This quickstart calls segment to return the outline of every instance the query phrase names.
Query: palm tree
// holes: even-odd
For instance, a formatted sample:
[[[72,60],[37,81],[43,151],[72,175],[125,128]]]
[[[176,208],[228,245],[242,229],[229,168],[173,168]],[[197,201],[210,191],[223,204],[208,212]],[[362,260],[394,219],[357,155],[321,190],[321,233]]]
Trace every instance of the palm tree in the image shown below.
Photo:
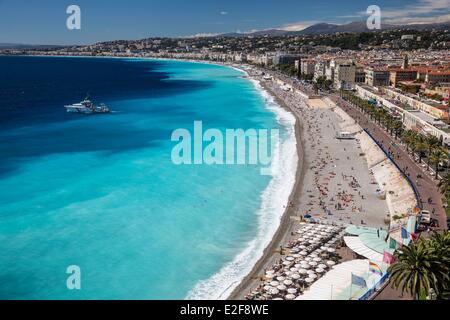
[[[446,151],[445,150],[441,148],[436,148],[429,157],[429,162],[435,166],[436,175],[435,173],[435,179],[438,179],[438,176],[439,164],[447,159],[448,159],[448,155]]]
[[[433,148],[434,148],[440,145],[441,144],[438,138],[432,135],[428,134],[425,138],[425,140],[429,147],[428,152],[430,155],[431,153]]]
[[[438,185],[439,188],[441,192],[444,196],[446,196],[450,195],[450,173],[447,173],[440,181]]]
[[[419,164],[423,163],[422,162],[423,154],[426,150],[427,152],[427,144],[419,140],[413,145],[415,146],[415,150],[417,153],[419,157]]]
[[[411,151],[409,149],[414,143],[417,137],[417,133],[413,132],[415,131],[408,130],[403,132],[402,139],[405,143],[407,147],[407,152]]]
[[[440,146],[440,142],[439,139],[432,135],[428,134],[423,138],[428,146],[427,165],[428,165],[427,170],[429,170],[430,164],[430,157],[434,149]]]
[[[403,125],[401,121],[397,120],[394,120],[393,126],[392,126],[395,133],[395,138],[399,138],[398,137],[401,133],[403,129]]]
[[[441,290],[440,281],[448,282],[449,277],[445,265],[441,263],[436,255],[431,252],[427,241],[421,240],[409,246],[405,246],[400,250],[395,253],[396,262],[388,268],[388,272],[390,275],[390,283],[397,289],[401,289],[402,293],[406,292],[412,295],[414,299],[418,299],[422,296],[428,294],[432,288],[436,293],[440,294]]]

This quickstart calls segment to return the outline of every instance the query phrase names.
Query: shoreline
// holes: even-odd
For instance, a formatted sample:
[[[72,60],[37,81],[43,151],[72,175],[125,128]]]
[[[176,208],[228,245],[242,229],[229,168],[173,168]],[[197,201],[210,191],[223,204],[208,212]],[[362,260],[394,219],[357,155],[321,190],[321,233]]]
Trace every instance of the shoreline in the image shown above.
[[[254,84],[255,89],[262,98],[266,98],[263,104],[265,109],[275,116],[279,125],[289,130],[289,143],[284,139],[280,145],[280,153],[283,157],[283,146],[288,146],[290,151],[285,159],[290,166],[279,174],[272,174],[269,184],[259,195],[260,207],[256,212],[256,220],[257,234],[247,242],[243,243],[242,250],[238,251],[231,261],[227,262],[208,278],[198,281],[189,291],[186,299],[197,299],[196,295],[203,299],[210,294],[218,299],[237,300],[243,300],[247,293],[260,282],[259,278],[264,275],[267,267],[283,257],[280,251],[290,239],[298,222],[306,211],[301,211],[298,203],[309,206],[302,197],[310,196],[312,191],[303,187],[312,188],[311,174],[305,168],[315,168],[319,160],[314,157],[311,145],[317,137],[317,127],[311,127],[312,122],[320,127],[319,119],[310,116],[303,118],[304,109],[316,110],[317,114],[332,113],[334,121],[332,125],[334,130],[339,127],[343,130],[349,126],[353,129],[354,123],[345,112],[335,105],[331,106],[327,99],[317,98],[306,99],[299,91],[301,98],[294,105],[291,96],[287,96],[278,88],[279,82],[283,82],[282,78],[275,76],[273,81],[278,83],[274,86],[265,81],[260,73],[253,72],[261,69],[249,69],[244,65],[240,64],[184,59],[169,59],[146,57],[96,57],[99,58],[113,58],[131,60],[175,61],[219,66],[233,69],[241,73],[243,78]],[[374,168],[371,157],[366,156],[373,150],[366,150],[366,142],[360,134],[356,140],[359,147],[364,153],[364,158],[360,152],[359,157],[368,165],[361,170],[355,169],[359,172],[368,170],[382,190],[385,178],[381,168]],[[392,213],[392,206],[398,206],[395,200],[388,201],[388,209]],[[325,150],[331,152],[333,159],[339,162],[338,155],[330,150]],[[189,296],[198,287],[204,291]],[[267,222],[274,224],[269,227],[263,228]],[[284,118],[283,113],[287,113],[293,117]],[[324,137],[330,137],[330,128]],[[278,196],[274,194],[273,190],[281,192]],[[352,219],[351,224],[359,224],[359,219],[356,223]],[[317,145],[328,147],[320,144],[320,135]],[[321,100],[318,106],[314,100]],[[305,149],[312,152],[305,155]],[[293,156],[296,151],[296,165]],[[315,176],[323,178],[316,171]],[[367,224],[361,218],[361,225]],[[283,119],[288,119],[288,123],[283,123]],[[66,56],[76,58],[84,58],[76,56]],[[364,189],[364,196],[369,190]],[[364,140],[362,146],[359,140]],[[275,204],[273,207],[266,204]],[[339,158],[344,158],[342,153]],[[359,174],[358,181],[362,178]]]
[[[299,198],[303,190],[303,183],[306,165],[304,155],[303,126],[301,120],[295,112],[269,88],[264,83],[250,76],[248,77],[258,82],[264,90],[273,98],[277,105],[294,116],[296,121],[295,124],[296,151],[297,151],[298,160],[295,177],[295,182],[290,194],[286,208],[281,217],[279,225],[269,244],[265,248],[261,256],[252,269],[241,281],[238,285],[227,298],[227,300],[240,300],[240,297],[244,295],[244,290],[251,285],[254,279],[258,277],[265,266],[276,258],[273,253],[283,245],[287,239],[290,230],[294,224],[291,216],[296,216],[295,208],[288,204],[294,201],[294,199]]]
[[[287,104],[281,99],[256,76],[241,68],[241,65],[212,62],[195,61],[180,59],[160,59],[148,58],[155,60],[176,61],[214,65],[233,69],[243,74],[243,78],[252,83],[263,99],[266,94],[272,99],[272,103],[269,101],[264,102],[264,108],[269,112],[274,114],[281,127],[285,125],[279,121],[283,119],[275,108],[290,115],[295,122],[290,126],[285,127],[293,131],[292,137],[295,141],[296,156],[297,160],[294,169],[287,174],[295,174],[293,185],[290,189],[287,197],[286,202],[282,202],[283,209],[269,212],[269,217],[273,218],[276,213],[276,222],[277,226],[272,235],[269,242],[264,246],[255,263],[250,264],[250,271],[239,275],[239,279],[232,282],[228,283],[226,288],[218,294],[218,299],[229,300],[238,292],[242,291],[242,286],[249,283],[254,275],[260,273],[264,265],[273,258],[273,251],[277,249],[279,245],[284,243],[292,226],[291,216],[295,215],[294,208],[288,205],[301,194],[301,184],[304,171],[303,160],[303,142],[301,136],[302,131],[301,122],[299,118]],[[252,239],[243,246],[243,250],[237,253],[235,257],[210,277],[199,281],[189,292],[186,299],[191,300],[196,299],[198,295],[192,292],[205,290],[201,287],[209,282],[213,285],[219,279],[215,278],[222,274],[223,270],[240,262],[236,260],[250,248],[253,242],[260,240],[258,236]],[[268,198],[264,196],[270,189],[271,185],[278,176],[274,175],[269,183],[260,195],[261,208],[256,212],[262,212]],[[281,152],[284,142],[279,145],[279,152]],[[265,223],[257,221],[259,227]],[[200,297],[205,297],[201,293]],[[258,220],[262,217],[257,216]]]
[[[219,293],[218,299],[232,299],[236,293],[242,291],[242,287],[250,282],[254,276],[258,274],[266,263],[273,259],[273,253],[280,245],[284,243],[293,224],[291,218],[295,213],[295,209],[289,205],[294,199],[299,197],[302,189],[301,184],[304,174],[304,157],[302,135],[303,128],[300,120],[297,114],[281,99],[260,79],[256,76],[252,75],[239,64],[224,63],[212,61],[206,61],[183,59],[177,59],[146,57],[111,57],[103,56],[99,57],[81,56],[51,56],[45,55],[36,57],[75,58],[107,58],[129,60],[134,60],[173,61],[211,65],[230,68],[242,73],[243,77],[253,84],[263,99],[265,93],[273,99],[273,107],[280,109],[290,114],[295,120],[293,127],[285,126],[294,129],[293,137],[295,140],[295,146],[297,154],[297,163],[295,169],[295,175],[294,184],[289,193],[286,203],[282,203],[284,209],[277,212],[270,212],[268,216],[273,218],[276,213],[276,222],[277,226],[267,245],[258,256],[256,263],[249,265],[250,272],[239,276],[240,279],[227,284],[226,289]],[[216,272],[211,277],[199,281],[188,293],[186,299],[189,299],[191,294],[198,285],[207,282],[220,273],[222,269],[233,263],[246,249],[245,246],[242,251],[238,252],[233,259]],[[260,195],[260,199],[261,206],[258,212],[263,208],[264,201],[264,193],[266,193],[276,176],[272,176],[271,181]],[[267,101],[264,104],[264,108],[278,118],[279,113],[271,109]],[[256,238],[249,240],[249,245],[253,241],[261,239]],[[257,221],[258,227],[262,224]],[[283,144],[284,143],[280,143],[280,150]],[[280,126],[284,125],[279,122]]]

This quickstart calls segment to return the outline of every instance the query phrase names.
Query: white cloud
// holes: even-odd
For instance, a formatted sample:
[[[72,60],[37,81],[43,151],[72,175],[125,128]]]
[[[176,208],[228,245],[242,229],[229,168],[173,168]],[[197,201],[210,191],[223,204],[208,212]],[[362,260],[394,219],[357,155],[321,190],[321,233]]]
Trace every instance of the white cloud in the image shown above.
[[[408,24],[419,23],[446,22],[450,20],[450,0],[420,0],[416,3],[407,5],[401,8],[391,8],[381,7],[381,16],[384,23],[393,24]],[[357,13],[359,14],[368,16],[367,15],[366,11]]]
[[[192,38],[209,37],[214,37],[220,35],[220,33],[199,33],[185,37],[188,38]]]
[[[229,13],[226,11],[221,11],[220,14],[222,15],[226,15]]]
[[[316,21],[302,21],[300,22],[285,24],[278,28],[277,29],[288,31],[300,31],[308,27],[317,23],[319,23]]]

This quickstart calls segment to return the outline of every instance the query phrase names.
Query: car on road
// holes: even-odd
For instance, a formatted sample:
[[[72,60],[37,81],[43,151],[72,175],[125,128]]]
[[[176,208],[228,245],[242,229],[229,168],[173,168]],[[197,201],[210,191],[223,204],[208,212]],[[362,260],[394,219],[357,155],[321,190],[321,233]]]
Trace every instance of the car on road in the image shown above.
[[[430,212],[426,210],[422,210],[420,215],[419,222],[420,224],[429,225],[431,224],[431,216]]]

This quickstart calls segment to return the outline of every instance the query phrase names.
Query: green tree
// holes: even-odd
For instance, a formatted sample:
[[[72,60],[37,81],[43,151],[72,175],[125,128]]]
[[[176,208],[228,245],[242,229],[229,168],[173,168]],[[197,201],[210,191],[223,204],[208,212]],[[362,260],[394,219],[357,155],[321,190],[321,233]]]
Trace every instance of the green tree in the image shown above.
[[[432,288],[441,297],[447,290],[450,278],[448,274],[449,266],[444,260],[449,258],[440,256],[442,249],[439,243],[421,239],[409,246],[405,246],[394,254],[396,261],[389,267],[388,272],[390,275],[390,282],[394,288],[401,289],[402,293],[406,292],[412,295],[416,300],[428,294]]]
[[[447,173],[440,181],[438,185],[439,189],[444,196],[448,197],[450,194],[450,173]]]
[[[444,161],[448,159],[448,155],[446,151],[445,150],[441,148],[436,148],[438,149],[434,149],[434,150],[429,157],[429,162],[435,166],[435,172],[436,170],[435,177],[437,180],[438,178],[438,176],[439,164]]]

